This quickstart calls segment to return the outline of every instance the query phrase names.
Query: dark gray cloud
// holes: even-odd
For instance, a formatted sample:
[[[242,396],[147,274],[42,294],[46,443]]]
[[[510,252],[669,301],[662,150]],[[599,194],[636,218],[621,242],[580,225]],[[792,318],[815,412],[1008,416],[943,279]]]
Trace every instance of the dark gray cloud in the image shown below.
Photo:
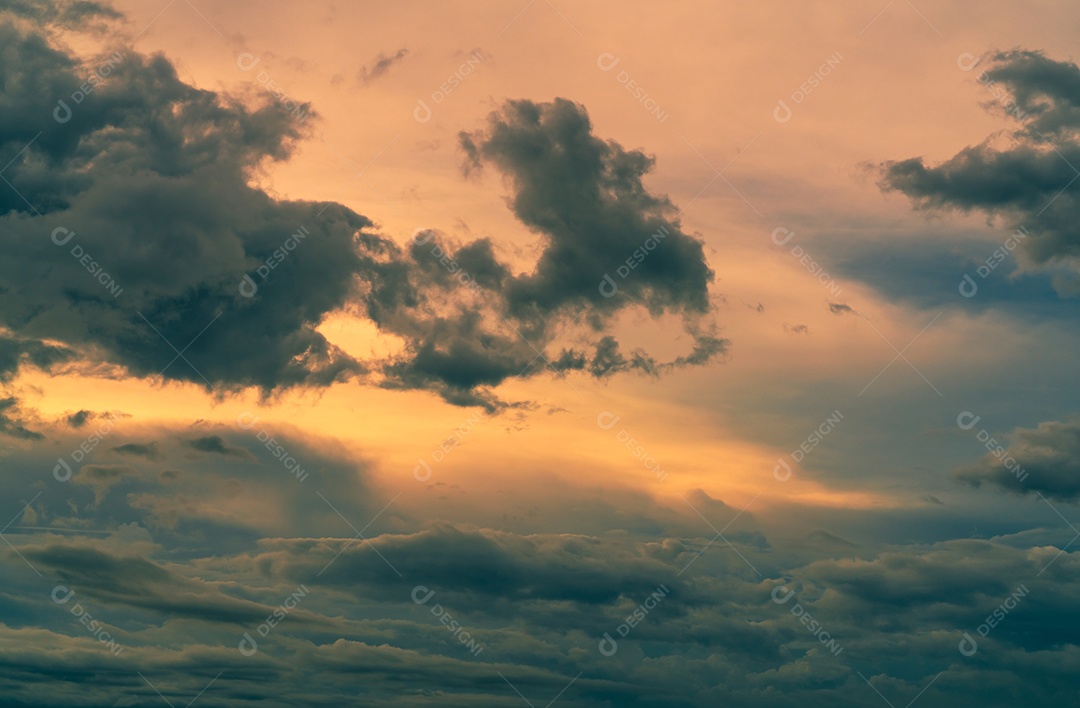
[[[11,58],[0,67],[4,113],[14,117],[0,129],[0,152],[9,164],[0,187],[1,238],[7,256],[0,267],[3,324],[25,338],[58,340],[73,348],[90,350],[142,377],[154,375],[227,387],[319,385],[357,373],[363,368],[313,331],[321,316],[346,302],[366,252],[384,249],[386,241],[360,232],[371,222],[339,206],[277,201],[247,185],[247,175],[261,160],[285,160],[300,132],[287,112],[272,103],[254,109],[183,83],[164,57],[143,57],[124,47],[104,57],[79,59],[51,45],[44,35],[0,21],[0,35]],[[311,234],[262,281],[257,298],[243,298],[238,288],[245,274],[254,272],[301,227]],[[80,102],[71,98],[92,75],[97,83]]]
[[[769,515],[725,503],[699,490],[671,502],[641,499],[640,509],[616,489],[568,489],[551,503],[528,499],[488,509],[481,528],[460,508],[461,522],[438,520],[441,512],[418,514],[405,494],[391,505],[357,483],[357,465],[318,457],[316,442],[275,434],[277,441],[312,465],[312,477],[300,485],[252,436],[209,427],[196,434],[261,453],[258,466],[226,455],[189,456],[188,430],[124,429],[140,445],[156,444],[165,463],[130,456],[123,467],[92,462],[77,470],[76,485],[42,483],[55,461],[52,442],[8,454],[0,479],[4,499],[35,499],[32,518],[13,525],[4,535],[44,578],[37,576],[11,548],[0,555],[7,601],[0,606],[1,678],[9,695],[28,705],[111,705],[156,699],[140,672],[168,696],[194,696],[225,669],[201,699],[212,705],[337,705],[361,692],[367,705],[511,705],[520,699],[500,674],[529,696],[562,694],[559,704],[630,706],[762,705],[859,706],[877,698],[859,672],[887,695],[914,697],[944,670],[919,699],[929,705],[961,704],[972,697],[989,706],[1002,690],[1018,690],[1018,705],[1044,705],[1074,685],[1079,552],[1058,553],[1073,531],[1048,536],[1041,527],[1009,539],[885,543],[832,526],[786,540]],[[1031,591],[968,659],[958,652],[958,643],[1023,583]],[[70,610],[76,602],[126,648],[112,656]],[[300,604],[264,638],[254,630],[301,585],[309,589]],[[220,522],[223,506],[238,498],[267,510],[231,525]],[[669,592],[623,636],[618,628],[662,585]],[[795,611],[796,605],[843,647],[832,654]],[[436,613],[448,613],[484,650],[474,655]],[[259,653],[246,657],[237,652],[244,631],[259,637]],[[595,532],[569,532],[565,519],[593,518]],[[62,607],[49,596],[58,584],[77,593]],[[315,492],[319,491],[365,534],[362,540]],[[599,652],[605,632],[618,640],[617,654]],[[844,513],[872,520],[880,511],[855,508]],[[772,594],[781,585],[795,592],[784,604]],[[176,470],[167,484],[157,482],[163,469]],[[61,450],[84,436],[67,432]],[[131,508],[154,510],[154,515],[124,515]],[[838,512],[829,508],[821,517],[831,524]],[[174,531],[156,522],[171,514]],[[294,523],[268,518],[284,512]],[[910,509],[895,516],[910,522]]]
[[[29,429],[25,425],[20,412],[19,401],[13,397],[0,398],[0,434],[19,439],[37,440],[44,438],[42,434]]]
[[[675,206],[664,196],[650,192],[641,180],[654,166],[654,158],[593,135],[591,123],[583,106],[562,98],[550,103],[511,101],[490,117],[486,130],[459,136],[469,159],[468,170],[478,170],[485,162],[495,165],[514,185],[510,205],[518,219],[541,235],[545,246],[534,271],[512,279],[506,291],[510,311],[519,316],[546,315],[568,306],[588,306],[596,313],[612,312],[630,303],[643,304],[655,313],[666,311],[705,313],[709,308],[709,286],[715,276],[705,259],[701,240],[682,231]],[[598,286],[605,273],[617,279],[618,291],[606,298]],[[620,265],[628,269],[625,277],[617,274]]]
[[[978,65],[977,81],[988,89],[986,105],[1018,124],[1010,133],[1011,140],[1003,143],[996,135],[963,150],[939,165],[931,166],[921,157],[883,163],[881,184],[884,189],[901,191],[921,209],[977,210],[1005,220],[1011,228],[1024,227],[1028,235],[1018,239],[1025,255],[1036,265],[1066,265],[1075,271],[1080,253],[1080,196],[1072,182],[1078,174],[1073,166],[1080,162],[1080,69],[1072,62],[1052,60],[1039,51],[1016,50],[987,54]]]
[[[219,435],[209,435],[189,440],[184,441],[186,445],[195,450],[202,452],[226,456],[230,456],[253,460],[256,459],[249,451],[244,448],[231,445],[223,438]]]
[[[412,343],[406,355],[388,366],[389,386],[436,388],[449,401],[496,409],[504,405],[485,390],[508,378],[533,376],[546,370],[557,372],[583,371],[600,378],[629,370],[654,376],[676,368],[705,364],[728,351],[728,341],[716,336],[715,325],[704,321],[711,309],[708,289],[715,275],[705,260],[701,239],[682,232],[675,207],[666,197],[650,193],[641,180],[654,164],[651,157],[594,136],[585,108],[563,98],[550,103],[511,101],[490,116],[485,130],[460,135],[470,173],[492,164],[509,179],[511,209],[520,220],[541,236],[541,252],[533,270],[516,275],[498,259],[491,239],[482,238],[459,247],[436,229],[419,232],[407,251],[415,267],[387,271],[369,301],[369,314],[381,327],[406,336]],[[653,316],[676,313],[694,342],[691,352],[661,363],[641,349],[623,355],[616,337],[604,331],[615,314],[632,307],[644,308]],[[547,355],[547,343],[580,318],[594,337],[583,347],[564,347],[559,354]]]
[[[156,442],[151,442],[146,444],[136,443],[128,443],[111,448],[115,452],[122,455],[130,455],[142,457],[151,460],[155,460],[161,458],[161,452]]]
[[[54,573],[59,580],[76,588],[80,594],[106,605],[116,605],[151,610],[166,616],[194,618],[205,621],[244,624],[262,621],[275,608],[231,597],[215,586],[198,579],[186,578],[152,561],[136,556],[117,556],[92,547],[70,544],[28,549],[24,555]]]
[[[44,21],[61,27],[86,29],[88,22],[97,28],[104,28],[109,20],[116,20],[122,18],[122,14],[106,3],[89,0],[70,0],[46,1],[24,0],[1,0],[0,11],[9,12],[16,16],[37,21]]]
[[[1000,445],[1003,451],[989,453],[976,464],[958,470],[954,475],[960,480],[977,488],[985,483],[1016,493],[1040,493],[1047,497],[1075,503],[1080,501],[1080,420],[1062,422],[1042,422],[1035,429],[1018,428],[1009,435],[1008,444],[1003,440],[988,444],[995,448]]]
[[[533,376],[553,367],[541,353],[560,327],[581,316],[592,331],[601,331],[614,313],[631,306],[681,314],[696,345],[670,366],[703,365],[727,347],[702,320],[710,311],[708,286],[714,280],[699,238],[682,233],[674,205],[642,185],[653,158],[594,136],[585,109],[561,98],[547,105],[517,100],[492,116],[486,130],[460,138],[474,168],[491,162],[511,179],[514,213],[545,240],[534,270],[514,276],[488,238],[452,245],[438,232],[403,249],[373,231],[372,221],[338,204],[279,200],[250,185],[249,175],[263,162],[287,160],[306,129],[287,110],[271,100],[254,106],[185,84],[164,56],[145,57],[122,45],[99,57],[79,57],[50,39],[49,31],[11,20],[0,19],[0,37],[11,60],[0,66],[0,108],[10,117],[0,129],[0,159],[8,164],[0,190],[0,242],[7,254],[0,266],[0,326],[12,333],[0,341],[0,376],[11,376],[21,362],[47,368],[79,355],[122,365],[131,375],[187,381],[224,393],[251,386],[268,393],[287,387],[316,387],[367,376],[389,387],[431,389],[455,404],[506,407],[491,390],[507,378]],[[392,361],[358,362],[315,330],[327,314],[342,309],[370,319],[382,330],[406,339],[406,352]],[[665,367],[633,353],[628,366],[607,358],[608,334],[601,332],[595,345],[605,354],[587,368],[597,376],[631,368],[655,375]],[[618,292],[606,298],[599,287],[608,272],[619,278]],[[404,50],[375,64],[375,74],[404,56]],[[49,27],[59,21],[47,11],[33,18]],[[112,15],[80,6],[106,23]]]
[[[11,380],[21,366],[28,365],[48,371],[58,364],[70,360],[75,353],[66,348],[37,341],[14,337],[7,337],[0,333],[0,382],[6,382]]]

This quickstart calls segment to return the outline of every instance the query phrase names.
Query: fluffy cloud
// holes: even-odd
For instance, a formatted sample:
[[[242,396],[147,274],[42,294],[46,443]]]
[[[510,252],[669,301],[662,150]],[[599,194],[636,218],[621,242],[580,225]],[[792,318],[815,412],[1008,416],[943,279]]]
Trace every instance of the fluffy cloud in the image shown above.
[[[1013,227],[1023,227],[1031,234],[1022,241],[1023,251],[1036,266],[1063,266],[1075,271],[1080,261],[1080,231],[1077,227],[1080,201],[1075,184],[1080,154],[1080,69],[1073,62],[1055,61],[1036,51],[1016,50],[989,54],[976,66],[978,82],[988,88],[987,104],[1018,124],[1005,139],[996,135],[965,149],[943,163],[931,167],[920,157],[882,164],[882,187],[908,195],[919,208],[932,209],[978,210],[1007,221]]]
[[[989,453],[976,464],[958,470],[955,477],[968,484],[978,487],[985,483],[1016,493],[1041,493],[1047,497],[1075,503],[1080,501],[1080,421],[1074,420],[1063,422],[1043,422],[1033,429],[1018,428],[1009,436],[1009,443],[1000,454]]]
[[[598,377],[629,368],[655,374],[667,368],[704,364],[728,347],[708,321],[710,270],[699,239],[681,232],[674,204],[642,184],[653,158],[594,136],[585,108],[562,99],[545,104],[514,100],[492,116],[487,129],[460,138],[473,169],[489,161],[511,178],[514,213],[545,240],[534,270],[514,276],[488,239],[453,245],[433,230],[404,249],[372,230],[372,221],[338,204],[278,200],[250,184],[251,172],[267,161],[285,161],[304,134],[302,125],[276,102],[253,106],[183,83],[168,59],[141,56],[125,46],[94,57],[77,56],[50,39],[49,30],[9,15],[0,28],[9,59],[0,68],[0,104],[11,118],[0,130],[0,155],[7,164],[0,187],[0,244],[7,254],[0,268],[0,324],[11,332],[0,343],[0,376],[10,376],[20,362],[46,368],[75,355],[120,365],[133,375],[195,382],[220,393],[249,386],[271,391],[365,377],[392,388],[430,388],[454,404],[503,407],[491,389],[508,378],[533,376],[546,370],[586,369]],[[644,355],[623,362],[610,335],[602,332],[589,363],[577,352],[553,367],[543,350],[554,331],[582,317],[592,331],[601,331],[614,313],[629,307],[680,314],[696,342],[693,352],[661,365]],[[389,361],[358,362],[315,330],[326,315],[342,309],[371,319],[382,331],[405,339],[405,352]],[[47,28],[61,21],[55,12],[33,16]]]

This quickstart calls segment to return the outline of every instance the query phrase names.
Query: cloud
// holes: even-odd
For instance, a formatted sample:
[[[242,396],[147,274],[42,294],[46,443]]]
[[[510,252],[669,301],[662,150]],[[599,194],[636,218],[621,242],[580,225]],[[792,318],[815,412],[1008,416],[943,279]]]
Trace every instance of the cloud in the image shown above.
[[[1017,428],[1009,436],[1009,443],[1000,454],[989,453],[976,464],[958,470],[954,477],[976,488],[986,483],[1017,494],[1040,493],[1049,498],[1075,503],[1080,502],[1080,419],[1064,422],[1042,422],[1034,429]]]
[[[110,448],[115,452],[122,455],[131,455],[143,457],[150,460],[155,460],[160,458],[160,450],[156,443],[152,442],[147,444],[129,443]]]
[[[150,560],[136,556],[118,556],[87,546],[65,545],[26,549],[25,554],[33,562],[40,563],[65,583],[77,588],[78,592],[102,603],[150,610],[172,617],[188,617],[210,622],[245,624],[263,620],[273,611],[273,607],[231,597],[214,585],[201,580],[184,577]]]
[[[542,236],[544,248],[533,272],[514,278],[507,286],[509,310],[519,317],[547,315],[566,307],[590,307],[597,315],[608,314],[630,303],[644,304],[653,314],[668,311],[703,313],[709,310],[709,285],[715,277],[705,258],[701,239],[683,233],[675,206],[664,196],[650,192],[641,181],[654,165],[654,158],[595,136],[585,107],[562,98],[547,104],[512,100],[490,117],[486,130],[461,134],[460,139],[468,157],[468,169],[474,171],[489,162],[510,178],[514,191],[509,203],[516,217]],[[618,291],[607,298],[599,288],[604,274],[617,279]],[[625,277],[618,273],[619,267],[627,268]]]
[[[405,58],[409,53],[407,48],[402,48],[391,55],[386,55],[380,52],[371,66],[365,66],[360,69],[359,76],[360,81],[364,84],[368,84],[386,74],[392,66]]]
[[[109,489],[127,477],[136,477],[140,474],[132,468],[126,466],[114,465],[87,464],[82,466],[72,477],[73,482],[91,487],[95,495],[95,504],[99,505]]]
[[[34,440],[43,439],[43,435],[29,429],[19,420],[20,410],[18,400],[13,397],[0,398],[0,434],[19,439]]]
[[[1033,266],[1062,267],[1075,272],[1080,262],[1080,195],[1071,187],[1080,154],[1080,70],[1075,63],[1049,59],[1041,52],[1022,50],[989,53],[983,60],[985,69],[977,75],[977,81],[987,89],[987,105],[1019,124],[1004,141],[993,135],[977,145],[967,147],[941,164],[931,167],[920,157],[881,164],[881,187],[905,194],[921,209],[956,209],[964,212],[979,210],[1026,230],[1015,239]],[[1058,290],[1065,293],[1067,283],[1059,282]]]
[[[245,459],[253,460],[257,459],[247,450],[243,448],[230,445],[220,435],[208,435],[199,438],[183,441],[186,445],[198,451],[213,454],[237,457]]]
[[[597,335],[591,345],[599,349],[587,369],[596,376],[631,369],[653,374],[670,368],[705,364],[728,346],[703,319],[710,313],[708,288],[714,277],[698,238],[682,232],[674,204],[643,186],[654,159],[595,136],[584,107],[560,98],[549,104],[513,100],[491,116],[486,129],[460,136],[472,169],[491,162],[511,179],[513,212],[543,239],[543,250],[533,270],[514,275],[489,238],[454,245],[437,233],[404,249],[374,231],[372,221],[338,204],[276,199],[251,184],[250,175],[265,162],[287,160],[306,129],[284,107],[272,102],[254,105],[185,84],[167,58],[143,56],[124,46],[95,57],[80,57],[49,39],[49,30],[9,20],[0,13],[0,38],[12,60],[0,67],[0,104],[11,118],[0,129],[0,158],[9,163],[0,190],[0,326],[10,333],[0,340],[0,377],[10,377],[21,362],[46,368],[75,357],[119,365],[131,375],[192,382],[222,395],[252,386],[268,394],[289,387],[320,387],[351,379],[371,380],[387,387],[431,389],[453,404],[505,408],[492,389],[509,378],[534,376],[548,369],[544,344],[578,317]],[[634,354],[622,365],[603,331],[616,312],[632,307],[679,314],[694,339],[694,350],[665,364]],[[383,332],[405,339],[405,351],[389,360],[357,361],[315,330],[329,313],[343,311],[372,320]],[[402,50],[375,63],[373,77],[406,55]],[[618,290],[607,298],[600,289],[605,277],[618,279]],[[73,100],[89,75],[95,90]],[[37,21],[48,23],[56,18],[44,12]]]
[[[51,369],[57,364],[70,360],[75,353],[64,347],[33,340],[10,336],[6,336],[0,331],[0,382],[9,382],[22,366],[29,365],[47,371]]]
[[[12,59],[2,67],[4,112],[21,117],[0,127],[0,150],[11,163],[0,186],[0,208],[5,259],[0,267],[2,322],[26,339],[49,338],[124,366],[135,376],[161,376],[222,387],[320,385],[359,373],[363,368],[314,331],[324,314],[346,303],[367,250],[381,250],[386,241],[360,232],[371,222],[339,206],[273,199],[246,183],[251,170],[264,161],[287,159],[301,130],[284,109],[272,103],[254,108],[183,83],[164,57],[143,57],[124,47],[105,57],[82,60],[50,45],[42,35],[0,20],[0,35]],[[246,274],[256,274],[301,226],[311,235],[260,285],[257,298],[244,298],[238,288]],[[99,81],[94,91],[78,104],[71,97],[89,74]]]
[[[558,373],[581,370],[599,378],[630,370],[654,376],[679,367],[704,365],[726,352],[730,342],[716,335],[716,325],[706,320],[711,311],[708,287],[715,277],[705,258],[701,240],[682,232],[674,204],[646,189],[641,179],[653,167],[653,158],[594,136],[585,108],[562,98],[551,102],[511,101],[490,115],[485,129],[460,135],[470,174],[492,164],[508,178],[512,191],[509,204],[516,217],[541,236],[541,252],[532,270],[515,275],[497,257],[493,243],[486,238],[458,247],[436,229],[418,231],[408,250],[414,268],[400,268],[368,301],[373,321],[411,341],[406,353],[387,367],[387,386],[437,389],[446,400],[495,410],[506,405],[483,390],[512,377],[532,377],[548,369]],[[690,353],[660,363],[642,349],[623,356],[615,336],[605,331],[616,314],[630,308],[645,308],[654,318],[670,312],[678,315],[695,342]],[[550,359],[544,343],[582,319],[593,336],[585,348],[571,347]]]

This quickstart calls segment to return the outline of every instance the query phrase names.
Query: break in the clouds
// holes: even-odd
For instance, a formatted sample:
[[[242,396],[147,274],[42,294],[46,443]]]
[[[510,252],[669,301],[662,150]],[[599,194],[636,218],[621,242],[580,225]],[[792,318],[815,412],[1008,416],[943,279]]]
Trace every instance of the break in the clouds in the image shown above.
[[[993,135],[937,165],[930,165],[920,157],[884,163],[882,187],[904,193],[923,209],[979,210],[993,217],[1001,217],[1010,228],[1024,229],[1019,240],[1032,266],[1063,267],[1075,273],[1080,263],[1080,197],[1073,183],[1080,175],[1075,166],[1080,164],[1080,70],[1074,62],[1053,60],[1040,51],[1016,50],[986,54],[977,64],[974,59],[959,62],[987,89],[986,103],[991,111],[1008,117],[1017,126],[1004,136]],[[1064,281],[1057,283],[1063,294],[1070,294],[1076,289]]]
[[[545,104],[514,100],[492,116],[486,130],[461,136],[472,169],[488,161],[511,178],[513,212],[543,240],[543,250],[533,270],[515,275],[497,256],[497,244],[487,238],[454,246],[433,230],[404,249],[376,231],[371,220],[335,203],[280,200],[251,185],[252,172],[265,162],[287,160],[308,129],[274,101],[250,107],[227,95],[194,88],[180,79],[168,59],[141,55],[122,44],[99,56],[77,57],[50,39],[48,31],[9,14],[0,27],[8,58],[0,66],[6,119],[0,131],[0,152],[7,165],[0,191],[5,259],[0,265],[2,324],[12,333],[0,354],[4,373],[24,359],[45,369],[78,351],[82,357],[121,365],[134,375],[188,381],[220,391],[256,386],[265,392],[365,377],[392,388],[431,388],[453,403],[503,406],[490,389],[509,378],[584,368],[599,376],[631,367],[649,373],[706,362],[727,347],[708,320],[712,276],[699,239],[682,232],[673,203],[643,187],[652,158],[594,136],[585,108],[564,99]],[[603,330],[613,313],[631,307],[682,315],[696,342],[692,353],[659,364],[642,352],[623,360]],[[405,350],[388,361],[357,361],[315,329],[328,314],[344,309],[371,318],[383,332],[403,338]],[[553,333],[579,319],[598,334],[590,352],[565,351],[557,367],[542,351]],[[376,64],[372,77],[406,55],[403,51]]]

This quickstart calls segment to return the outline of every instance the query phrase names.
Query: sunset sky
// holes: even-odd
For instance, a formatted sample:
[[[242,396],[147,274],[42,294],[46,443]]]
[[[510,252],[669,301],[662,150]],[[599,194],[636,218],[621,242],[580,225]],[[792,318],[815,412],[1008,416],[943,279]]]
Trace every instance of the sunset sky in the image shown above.
[[[0,0],[0,566],[0,706],[1035,706],[1080,704],[1080,74],[1075,57],[1080,4],[891,1],[718,3],[410,2],[146,0]]]

